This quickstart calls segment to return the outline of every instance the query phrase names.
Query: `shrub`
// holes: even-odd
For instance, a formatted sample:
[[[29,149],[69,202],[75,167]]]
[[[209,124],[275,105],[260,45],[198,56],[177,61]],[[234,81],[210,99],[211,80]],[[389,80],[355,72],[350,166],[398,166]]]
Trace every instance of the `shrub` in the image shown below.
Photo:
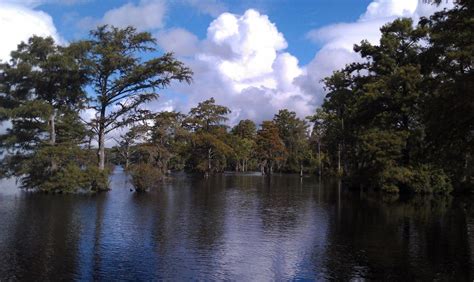
[[[43,192],[64,193],[87,192],[95,192],[108,190],[108,182],[109,170],[101,171],[97,168],[97,165],[84,150],[76,146],[68,146],[46,146],[38,150],[26,163],[22,171],[23,175],[21,182],[23,188],[30,189],[36,189]]]
[[[131,166],[129,170],[132,178],[132,183],[135,188],[136,192],[144,192],[151,189],[156,187],[158,181],[162,176],[161,171],[153,165],[146,163],[136,164]]]
[[[391,193],[405,192],[412,193],[424,193],[445,194],[449,194],[453,189],[449,178],[444,171],[431,165],[424,164],[414,167],[391,166],[383,170],[380,181],[381,181],[381,186],[383,191]]]

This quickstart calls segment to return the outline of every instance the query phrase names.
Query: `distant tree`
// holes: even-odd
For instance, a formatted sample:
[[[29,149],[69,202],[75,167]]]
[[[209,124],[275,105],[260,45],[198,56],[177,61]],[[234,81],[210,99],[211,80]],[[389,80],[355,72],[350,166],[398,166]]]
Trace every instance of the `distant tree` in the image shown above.
[[[247,171],[252,157],[255,155],[254,153],[256,145],[255,141],[256,135],[256,126],[254,122],[250,120],[246,119],[247,120],[241,120],[237,125],[233,127],[231,131],[232,135],[231,142],[231,146],[233,149],[234,153],[235,171]]]
[[[326,113],[322,108],[317,108],[315,115],[307,117],[308,120],[313,123],[313,126],[311,134],[310,141],[309,139],[310,146],[317,156],[317,160],[318,174],[321,178],[323,169],[323,154],[324,156],[323,149],[324,151],[323,142],[323,138],[327,136],[328,131],[326,126],[327,126],[328,117]]]
[[[279,129],[274,122],[270,121],[263,121],[263,122],[259,131],[258,129],[256,143],[257,144],[256,153],[260,162],[262,174],[267,173],[273,173],[274,166],[279,163],[284,162],[287,156],[287,152],[283,141],[280,137]]]
[[[236,171],[240,171],[244,172],[248,170],[249,164],[252,158],[255,154],[256,143],[254,139],[246,138],[242,138],[237,135],[232,135],[230,138],[230,145],[234,153],[233,156],[234,167]]]
[[[211,98],[202,102],[201,102],[195,107],[191,109],[186,120],[186,122],[190,128],[194,131],[199,131],[210,132],[215,128],[223,126],[222,122],[224,122],[229,119],[225,116],[231,113],[230,109],[224,106],[217,105],[214,98]]]
[[[296,172],[297,170],[301,175],[304,169],[304,165],[308,163],[312,156],[309,146],[308,126],[305,120],[296,117],[296,113],[283,108],[276,114],[273,120],[279,131],[280,138],[283,140],[288,156],[285,163],[283,165],[283,170]]]
[[[227,107],[215,104],[214,97],[202,102],[195,107],[191,109],[185,122],[189,128],[193,131],[191,151],[190,155],[191,167],[200,171],[208,173],[213,172],[220,171],[225,168],[227,159],[233,154],[233,150],[228,144],[228,135],[226,128],[223,122],[227,120],[226,115],[232,112]]]
[[[154,123],[151,127],[151,135],[150,142],[157,148],[159,156],[158,157],[158,165],[164,174],[170,169],[182,169],[184,166],[184,161],[186,152],[189,145],[190,137],[189,131],[183,125],[186,116],[178,112],[168,112],[161,112],[155,115],[154,119]]]
[[[105,25],[91,31],[91,39],[82,43],[88,47],[86,63],[90,70],[89,75],[90,82],[95,94],[91,97],[92,107],[97,112],[92,124],[97,135],[98,145],[98,157],[99,169],[103,170],[105,166],[105,140],[106,134],[117,128],[128,125],[138,117],[134,114],[139,111],[141,105],[158,97],[157,89],[162,89],[170,85],[172,81],[185,81],[190,83],[192,72],[179,61],[175,59],[171,53],[145,61],[142,59],[155,51],[155,41],[149,32],[137,32],[135,28],[129,27],[122,29]]]
[[[194,168],[207,174],[215,172],[222,172],[227,165],[227,160],[233,156],[234,151],[228,144],[226,138],[228,133],[222,128],[217,128],[211,133],[202,131],[193,135],[192,140],[193,144],[191,157],[194,162]]]
[[[137,150],[137,145],[146,140],[146,134],[149,126],[143,125],[134,125],[125,133],[118,138],[114,138],[117,144],[116,148],[119,155],[119,159],[120,159],[124,166],[125,170],[128,170],[133,156]]]
[[[252,120],[246,119],[245,120],[241,120],[237,125],[233,127],[231,131],[233,135],[235,135],[241,138],[245,138],[251,140],[255,138],[257,129],[255,124]]]

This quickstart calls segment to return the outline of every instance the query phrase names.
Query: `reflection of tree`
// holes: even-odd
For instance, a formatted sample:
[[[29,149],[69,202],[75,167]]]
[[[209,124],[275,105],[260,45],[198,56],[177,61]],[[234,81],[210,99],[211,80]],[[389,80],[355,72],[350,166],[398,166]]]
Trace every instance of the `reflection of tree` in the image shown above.
[[[328,237],[330,241],[326,251],[326,267],[328,271],[328,276],[340,280],[347,280],[359,277],[374,279],[407,279],[411,280],[418,279],[426,280],[439,279],[446,279],[465,280],[469,278],[469,254],[466,227],[462,210],[453,205],[453,197],[420,196],[404,199],[399,199],[388,196],[375,195],[370,196],[366,195],[359,197],[354,193],[342,192],[342,206],[334,205],[332,211],[330,229]]]
[[[5,238],[5,241],[0,242],[0,252],[2,256],[0,271],[0,278],[7,280],[14,279],[27,280],[31,279],[40,280],[72,280],[78,263],[77,253],[80,234],[80,224],[74,220],[74,210],[79,202],[71,196],[54,196],[39,194],[22,194],[14,206],[14,210],[2,215],[2,227],[0,233],[0,238]],[[1,236],[2,231],[8,232],[6,238]]]
[[[307,199],[311,198],[310,193],[311,189],[300,189],[300,178],[296,175],[276,175],[264,179],[261,189],[257,191],[261,204],[261,213],[263,228],[265,231],[272,232],[295,229],[302,223],[300,221],[306,219],[301,216],[306,213],[305,209],[309,208]]]
[[[151,201],[146,201],[147,212],[151,217],[150,234],[152,247],[157,261],[151,268],[156,270],[154,278],[163,279],[169,279],[178,277],[189,279],[210,278],[204,275],[214,272],[215,257],[222,239],[223,225],[224,198],[221,193],[224,189],[223,178],[218,175],[203,180],[202,176],[198,177],[177,174],[164,181],[162,186],[155,191],[143,196]],[[140,200],[139,208],[143,213],[144,200]]]
[[[223,175],[219,175],[208,179],[199,179],[197,182],[193,183],[192,208],[191,212],[194,214],[193,221],[189,222],[190,231],[190,236],[192,236],[192,241],[196,243],[196,247],[207,250],[211,250],[216,247],[222,237],[224,220],[223,215],[223,210],[225,210],[225,198],[223,194],[225,187]]]

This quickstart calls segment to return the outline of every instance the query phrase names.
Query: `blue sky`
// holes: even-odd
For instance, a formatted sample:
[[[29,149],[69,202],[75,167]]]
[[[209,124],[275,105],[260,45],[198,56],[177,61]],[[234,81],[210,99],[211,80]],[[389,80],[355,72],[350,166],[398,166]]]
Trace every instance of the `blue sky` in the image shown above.
[[[301,117],[311,115],[324,99],[325,93],[321,80],[347,64],[361,59],[351,48],[365,38],[374,45],[378,43],[380,27],[399,17],[410,17],[416,22],[422,16],[428,16],[436,10],[452,7],[452,2],[445,0],[440,8],[420,0],[225,0],[0,0],[0,35],[3,41],[0,45],[0,59],[7,60],[9,52],[22,40],[26,40],[30,35],[52,36],[62,44],[78,39],[86,38],[89,30],[100,24],[109,24],[119,26],[135,25],[140,31],[150,31],[157,39],[158,47],[163,51],[171,51],[194,71],[192,85],[176,84],[162,92],[159,100],[147,106],[154,110],[175,110],[186,112],[199,102],[212,97],[220,104],[228,106],[232,111],[229,121],[231,125],[240,119],[249,118],[259,122],[265,119],[271,119],[278,110],[285,108],[294,111]]]
[[[309,63],[319,46],[306,38],[306,33],[313,29],[334,23],[355,21],[365,10],[367,6],[371,1],[367,0],[270,0],[238,1],[209,1],[209,3],[220,6],[223,11],[240,14],[251,8],[255,9],[269,16],[270,20],[276,24],[280,32],[284,34],[288,44],[288,51],[293,54],[304,64]],[[77,21],[82,18],[89,17],[99,18],[109,10],[117,8],[130,2],[138,3],[138,1],[114,0],[96,0],[80,2],[75,5],[63,5],[56,3],[45,3],[37,7],[51,15],[61,36],[68,40],[80,39],[87,36],[87,32],[77,27]],[[205,37],[207,28],[214,17],[183,1],[169,1],[164,23],[165,28],[179,27],[185,28],[195,34],[201,39]]]

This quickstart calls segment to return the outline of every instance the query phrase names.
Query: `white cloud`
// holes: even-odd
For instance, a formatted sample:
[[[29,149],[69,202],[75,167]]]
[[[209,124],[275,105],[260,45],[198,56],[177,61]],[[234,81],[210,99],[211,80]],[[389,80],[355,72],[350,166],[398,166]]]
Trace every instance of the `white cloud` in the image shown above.
[[[440,9],[452,7],[452,3],[445,3],[439,7],[427,4],[420,0],[374,0],[356,22],[332,24],[309,32],[308,38],[322,46],[308,65],[301,67],[296,57],[285,51],[287,43],[283,35],[267,17],[254,10],[247,10],[242,16],[224,12],[209,25],[206,38],[197,44],[195,39],[187,32],[182,30],[170,32],[160,44],[168,50],[175,48],[181,53],[188,55],[196,50],[193,58],[185,60],[195,72],[194,83],[190,86],[177,85],[181,92],[190,94],[186,105],[181,107],[185,111],[205,99],[214,97],[218,103],[229,106],[232,110],[231,124],[238,119],[249,118],[259,121],[271,118],[279,109],[286,108],[296,112],[301,117],[311,114],[317,106],[321,104],[324,98],[324,92],[321,80],[351,62],[361,59],[353,50],[353,45],[365,39],[374,44],[378,44],[381,26],[399,17],[412,17],[415,22],[422,16],[427,16]]]
[[[195,8],[200,12],[204,14],[207,14],[211,16],[216,17],[218,16],[227,10],[227,8],[223,3],[216,0],[183,0],[183,2]]]
[[[77,26],[82,29],[92,29],[101,24],[108,24],[120,27],[133,26],[140,30],[156,30],[164,27],[164,23],[166,11],[166,5],[164,0],[142,0],[137,4],[129,2],[119,7],[107,11],[101,19],[90,17],[86,17],[77,22]]]
[[[164,31],[158,32],[155,36],[159,45],[167,52],[174,52],[176,56],[188,56],[193,55],[197,52],[199,43],[198,37],[186,30],[181,28],[175,28]]]
[[[128,3],[118,8],[107,11],[104,15],[102,22],[113,25],[123,27],[130,25],[142,30],[155,29],[163,27],[164,23],[164,17],[166,9],[165,3],[160,0],[143,0],[137,5],[132,3]]]
[[[5,61],[9,59],[10,52],[15,49],[20,42],[26,40],[33,35],[44,36],[51,36],[58,42],[62,43],[61,37],[59,36],[55,27],[51,16],[44,12],[31,9],[27,7],[4,3],[0,3],[0,37],[2,38],[2,42],[0,45],[0,59]]]
[[[180,107],[185,111],[200,101],[212,97],[219,103],[228,106],[232,109],[231,123],[243,118],[251,118],[257,121],[271,118],[280,108],[288,108],[303,116],[312,112],[311,97],[302,93],[292,81],[304,71],[299,67],[297,58],[285,51],[287,43],[283,35],[267,17],[254,10],[250,9],[242,15],[236,15],[228,13],[222,14],[209,25],[206,38],[199,43],[198,50],[192,59],[185,59],[186,63],[192,68],[195,74],[193,84],[189,86],[181,85],[176,86],[180,92],[189,94],[186,105]]]
[[[369,4],[367,8],[365,13],[361,16],[360,20],[365,21],[376,19],[396,17],[408,17],[412,16],[416,9],[418,5],[418,0],[375,0]]]

